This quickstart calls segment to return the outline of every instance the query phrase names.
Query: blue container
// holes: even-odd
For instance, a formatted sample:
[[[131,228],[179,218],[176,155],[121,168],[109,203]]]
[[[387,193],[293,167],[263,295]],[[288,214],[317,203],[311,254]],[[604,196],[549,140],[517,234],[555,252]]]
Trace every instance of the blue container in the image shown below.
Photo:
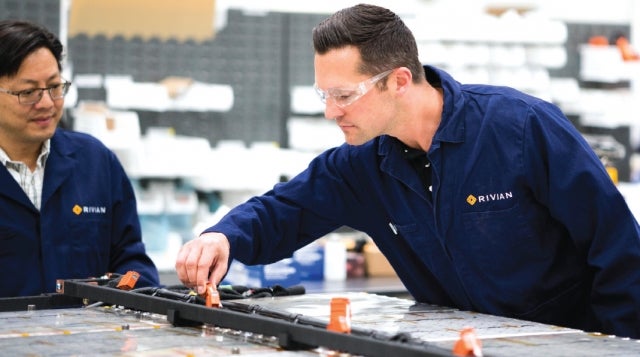
[[[300,278],[303,281],[322,281],[324,278],[324,247],[316,242],[314,242],[300,249],[294,253],[293,258],[297,265]]]
[[[301,281],[299,273],[299,268],[293,259],[289,258],[271,264],[263,265],[256,265],[248,266],[234,260],[231,265],[227,274],[221,283],[223,285],[240,285],[254,288],[265,287],[270,287],[276,285],[280,285],[284,287],[288,287],[300,284]]]

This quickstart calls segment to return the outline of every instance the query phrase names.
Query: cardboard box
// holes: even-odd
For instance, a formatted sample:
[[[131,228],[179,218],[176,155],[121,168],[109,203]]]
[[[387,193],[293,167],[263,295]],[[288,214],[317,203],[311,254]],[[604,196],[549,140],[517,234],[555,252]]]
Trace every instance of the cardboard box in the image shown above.
[[[365,260],[365,264],[368,277],[392,277],[397,275],[395,271],[387,260],[374,243],[369,242],[364,245],[363,249]]]
[[[103,35],[110,39],[116,36],[123,36],[126,40],[136,36],[146,40],[153,38],[164,40],[173,39],[180,41],[193,40],[199,42],[214,38],[215,32],[214,22],[215,14],[215,0],[195,0],[173,1],[151,0],[72,0],[69,18],[69,37],[84,34],[91,37],[98,35]]]

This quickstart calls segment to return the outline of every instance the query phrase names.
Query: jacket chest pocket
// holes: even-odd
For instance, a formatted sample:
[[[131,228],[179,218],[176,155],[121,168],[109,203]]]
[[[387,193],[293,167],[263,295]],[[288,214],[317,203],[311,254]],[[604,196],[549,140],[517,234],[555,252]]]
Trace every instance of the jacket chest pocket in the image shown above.
[[[522,261],[529,259],[533,261],[544,258],[546,254],[543,246],[537,242],[530,226],[519,212],[518,205],[510,208],[496,211],[470,212],[462,214],[464,230],[458,235],[457,248],[471,256],[487,271],[495,271],[501,275],[513,269],[520,270]]]
[[[103,251],[108,251],[110,243],[111,229],[109,222],[106,218],[98,218],[75,220],[70,223],[70,240],[72,243],[74,250]]]

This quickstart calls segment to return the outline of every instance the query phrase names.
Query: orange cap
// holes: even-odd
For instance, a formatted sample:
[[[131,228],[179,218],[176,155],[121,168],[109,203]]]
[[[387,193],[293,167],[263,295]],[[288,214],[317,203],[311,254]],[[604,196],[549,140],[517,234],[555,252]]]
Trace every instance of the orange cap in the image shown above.
[[[636,61],[640,59],[640,56],[633,48],[626,37],[621,36],[616,39],[616,45],[618,48],[624,61]]]
[[[466,327],[461,330],[459,339],[456,342],[453,348],[453,354],[456,356],[470,356],[479,357],[483,355],[481,349],[482,343],[478,338],[473,327]]]
[[[331,299],[330,308],[331,306],[331,313],[329,323],[326,328],[331,331],[346,333],[351,333],[351,313],[350,302],[348,298],[337,297]]]
[[[218,292],[214,285],[210,282],[209,281],[206,285],[205,293],[204,294],[205,302],[205,306],[210,307],[221,307],[220,297]]]
[[[607,46],[609,45],[609,41],[607,37],[603,36],[593,36],[589,38],[588,43],[593,46]]]

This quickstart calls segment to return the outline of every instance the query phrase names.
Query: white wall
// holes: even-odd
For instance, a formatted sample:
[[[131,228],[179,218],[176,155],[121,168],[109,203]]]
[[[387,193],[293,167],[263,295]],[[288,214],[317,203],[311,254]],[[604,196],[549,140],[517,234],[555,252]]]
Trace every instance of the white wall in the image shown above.
[[[217,10],[215,24],[218,29],[226,26],[226,13],[229,8],[243,9],[250,12],[280,11],[285,12],[332,13],[342,8],[365,2],[387,7],[399,14],[406,14],[410,15],[421,10],[442,10],[451,17],[455,17],[475,12],[481,12],[488,5],[520,5],[536,7],[551,18],[572,22],[597,23],[631,24],[632,28],[631,41],[640,47],[640,0],[588,0],[576,2],[557,0],[412,0],[381,1],[377,0],[361,1],[327,0],[319,2],[296,1],[286,0],[215,0]],[[65,18],[71,0],[62,0],[61,5],[61,16]],[[62,30],[61,34],[66,34],[66,25]]]
[[[225,9],[230,7],[247,9],[253,11],[270,11],[330,13],[358,3],[365,2],[387,7],[398,13],[412,11],[419,7],[443,7],[449,9],[452,16],[468,10],[480,10],[489,5],[495,5],[499,6],[508,5],[535,7],[549,12],[554,17],[574,21],[597,22],[601,21],[610,22],[628,22],[631,14],[630,10],[638,0],[588,0],[577,2],[573,2],[553,0],[423,0],[410,0],[380,1],[373,0],[363,1],[325,0],[321,2],[295,2],[288,0],[273,0],[269,1],[257,0],[216,0],[216,6],[220,9]]]
[[[226,10],[230,8],[243,9],[250,12],[264,12],[271,11],[317,13],[332,13],[342,8],[365,2],[387,7],[400,15],[413,16],[416,12],[427,11],[437,11],[453,18],[482,12],[489,5],[500,6],[509,5],[535,7],[541,13],[549,18],[571,22],[586,23],[631,24],[632,28],[631,42],[640,44],[640,0],[588,0],[576,2],[557,0],[425,0],[363,1],[326,0],[319,2],[314,2],[283,0],[216,0],[217,13],[216,27],[223,27],[226,23]]]
[[[540,7],[552,17],[572,22],[599,23],[612,23],[627,24],[633,21],[632,15],[633,13],[632,9],[637,6],[637,0],[609,0],[605,1],[597,0],[590,0],[575,2],[552,0],[536,0]]]

